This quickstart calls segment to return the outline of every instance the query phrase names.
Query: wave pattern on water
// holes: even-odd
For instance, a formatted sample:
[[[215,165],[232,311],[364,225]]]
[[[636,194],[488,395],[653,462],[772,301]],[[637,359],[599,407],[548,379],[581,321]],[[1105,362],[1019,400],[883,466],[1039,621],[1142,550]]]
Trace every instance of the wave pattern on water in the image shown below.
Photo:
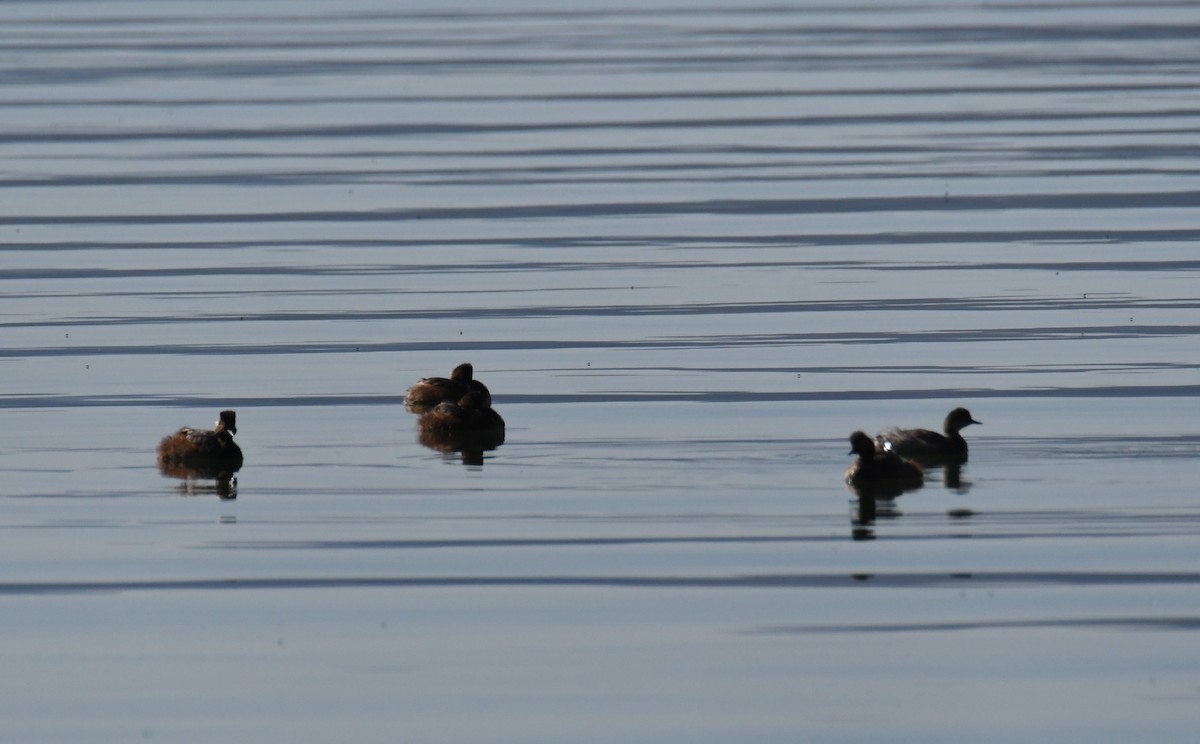
[[[1193,2],[670,3],[315,3],[99,1],[0,3],[0,372],[4,641],[15,679],[0,713],[13,740],[125,741],[130,738],[299,739],[559,741],[585,730],[598,740],[880,739],[1014,738],[1185,740],[1195,735],[1195,706],[1164,706],[1157,696],[1194,701],[1197,618],[1188,596],[1200,583],[1195,496],[1200,190],[1200,6]],[[845,490],[846,436],[894,425],[935,427],[958,404],[976,415],[966,468],[929,470],[924,489],[875,504]],[[401,402],[407,385],[472,360],[507,421],[504,445],[477,456],[424,449]],[[237,408],[246,462],[235,489],[162,477],[153,465],[156,441],[181,426],[207,426],[220,409]],[[1158,675],[1152,694],[1133,678]]]
[[[1200,572],[1158,573],[1029,572],[1025,573],[919,574],[783,574],[717,577],[665,576],[570,576],[536,575],[524,576],[380,577],[376,576],[323,578],[262,578],[166,580],[150,581],[0,582],[0,595],[94,592],[208,590],[237,590],[430,587],[447,588],[476,587],[605,587],[667,589],[762,588],[795,589],[839,588],[854,585],[894,588],[931,587],[957,589],[967,586],[1055,585],[1059,586],[1200,585]]]

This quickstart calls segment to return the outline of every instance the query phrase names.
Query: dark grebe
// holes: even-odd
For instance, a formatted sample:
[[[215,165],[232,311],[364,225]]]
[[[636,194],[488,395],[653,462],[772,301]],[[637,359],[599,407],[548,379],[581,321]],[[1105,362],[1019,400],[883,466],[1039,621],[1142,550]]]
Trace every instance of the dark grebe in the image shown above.
[[[880,433],[875,439],[877,448],[881,451],[890,451],[926,466],[932,466],[965,463],[968,458],[968,444],[961,435],[960,430],[972,424],[982,424],[973,419],[968,409],[960,407],[951,411],[944,420],[944,435],[936,432],[924,429],[891,429]]]
[[[904,491],[918,488],[923,485],[923,471],[920,466],[903,458],[892,452],[877,452],[874,441],[862,431],[855,431],[850,438],[852,447],[849,454],[857,454],[859,459],[846,471],[845,482],[861,495],[882,498],[892,498],[899,495]]]
[[[243,453],[233,439],[236,429],[236,412],[231,410],[221,411],[214,430],[202,430],[185,427],[161,440],[157,451],[159,467],[168,475],[197,476],[227,474],[235,472],[243,465]]]

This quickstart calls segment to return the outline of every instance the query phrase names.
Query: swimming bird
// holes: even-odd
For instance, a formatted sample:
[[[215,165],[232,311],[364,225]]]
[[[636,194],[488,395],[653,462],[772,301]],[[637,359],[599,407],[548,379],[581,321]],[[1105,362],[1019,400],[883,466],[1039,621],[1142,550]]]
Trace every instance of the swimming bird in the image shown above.
[[[924,429],[889,429],[877,435],[874,442],[880,451],[889,451],[927,466],[962,464],[968,460],[968,446],[960,431],[967,426],[982,423],[974,419],[966,408],[959,407],[951,411],[944,420],[944,434]]]
[[[169,474],[200,476],[234,473],[243,465],[243,453],[232,437],[236,432],[236,413],[232,410],[225,410],[220,412],[214,430],[202,430],[185,427],[162,439],[158,447],[157,456],[160,468]]]
[[[877,452],[874,441],[862,431],[856,431],[850,436],[851,448],[850,454],[857,454],[859,459],[846,471],[845,480],[859,495],[880,498],[892,498],[906,491],[922,487],[924,478],[922,467],[905,459],[893,452]]]
[[[421,432],[438,432],[456,435],[491,436],[503,436],[505,424],[502,418],[490,405],[490,397],[478,391],[472,391],[463,396],[456,402],[444,401],[420,417],[418,427]]]
[[[408,390],[405,397],[406,408],[415,413],[424,413],[443,402],[457,402],[468,393],[477,392],[483,396],[486,408],[491,406],[491,397],[488,388],[481,382],[473,378],[473,364],[463,363],[453,369],[450,378],[430,377],[421,379]]]

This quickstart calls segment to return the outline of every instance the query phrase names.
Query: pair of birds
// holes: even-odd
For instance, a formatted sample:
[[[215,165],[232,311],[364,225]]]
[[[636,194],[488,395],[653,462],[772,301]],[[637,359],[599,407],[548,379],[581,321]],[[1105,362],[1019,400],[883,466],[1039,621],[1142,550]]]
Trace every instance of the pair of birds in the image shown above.
[[[463,363],[454,368],[449,378],[435,377],[423,378],[410,388],[405,397],[406,410],[420,415],[418,422],[418,441],[425,446],[443,453],[460,455],[465,465],[483,466],[485,452],[496,449],[505,442],[505,422],[491,406],[491,395],[487,387],[475,377],[471,363]]]
[[[487,387],[473,377],[473,367],[469,362],[456,366],[449,378],[431,377],[420,380],[406,393],[405,404],[410,411],[422,414],[420,425],[422,431],[436,437],[481,437],[493,442],[503,438],[504,421],[491,407],[491,396]],[[208,477],[228,476],[239,470],[243,463],[243,453],[232,437],[237,431],[235,410],[223,410],[212,431],[185,427],[161,440],[157,450],[157,457],[160,468],[169,475]]]
[[[980,424],[967,409],[959,407],[951,411],[944,420],[943,433],[922,429],[890,429],[882,432],[873,439],[862,431],[856,431],[850,436],[851,448],[850,454],[858,454],[858,460],[846,471],[846,483],[860,492],[884,497],[922,486],[924,478],[923,467],[958,466],[968,460],[968,446],[961,434],[962,429],[972,424]]]
[[[452,435],[462,435],[503,433],[505,424],[501,416],[493,409],[490,391],[481,381],[474,379],[473,364],[463,363],[453,369],[449,378],[429,377],[421,379],[408,390],[405,397],[406,408],[411,412],[420,414],[419,428],[424,432],[434,432]]]

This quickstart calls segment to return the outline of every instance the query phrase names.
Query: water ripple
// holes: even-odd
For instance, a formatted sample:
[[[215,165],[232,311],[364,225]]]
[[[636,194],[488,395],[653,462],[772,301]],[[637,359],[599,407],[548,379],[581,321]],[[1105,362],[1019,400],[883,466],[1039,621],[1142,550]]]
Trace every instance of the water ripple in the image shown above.
[[[653,575],[380,576],[296,577],[250,577],[209,579],[14,581],[0,582],[0,595],[67,594],[82,592],[284,590],[293,589],[543,587],[672,589],[839,589],[856,586],[886,589],[909,588],[942,588],[946,589],[1047,586],[1099,586],[1118,587],[1141,586],[1200,586],[1200,572],[1135,572],[1030,571],[1018,572],[836,574],[765,574],[726,576]]]

